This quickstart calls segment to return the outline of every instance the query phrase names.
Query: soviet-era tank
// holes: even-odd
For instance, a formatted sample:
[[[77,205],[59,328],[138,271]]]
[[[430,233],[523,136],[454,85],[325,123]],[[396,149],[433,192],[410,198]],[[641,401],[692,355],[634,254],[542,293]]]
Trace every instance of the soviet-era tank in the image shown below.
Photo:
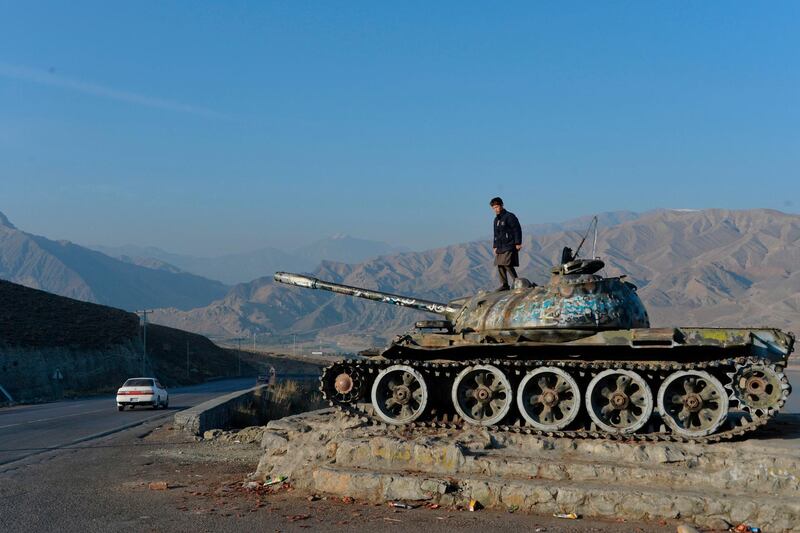
[[[379,356],[336,362],[323,371],[320,389],[328,402],[348,412],[390,424],[420,427],[459,427],[469,423],[500,430],[573,437],[713,441],[742,435],[766,423],[783,406],[791,390],[784,369],[794,344],[794,335],[772,328],[650,327],[648,315],[634,285],[621,277],[605,277],[598,274],[605,265],[598,259],[574,259],[566,250],[563,262],[552,269],[549,283],[540,287],[518,278],[512,291],[486,292],[442,303],[322,281],[302,275],[276,272],[275,281],[309,289],[320,289],[438,314],[442,319],[416,322],[414,329],[397,337]]]

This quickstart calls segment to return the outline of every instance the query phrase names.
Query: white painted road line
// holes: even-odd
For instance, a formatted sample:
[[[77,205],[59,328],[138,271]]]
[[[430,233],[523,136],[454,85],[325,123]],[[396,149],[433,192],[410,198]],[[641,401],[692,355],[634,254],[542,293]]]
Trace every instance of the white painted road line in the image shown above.
[[[78,416],[82,416],[87,414],[100,412],[110,410],[106,408],[90,411],[82,412],[69,415],[64,415],[53,417],[32,420],[13,424],[9,424],[0,426],[0,429],[41,422],[72,417]]]

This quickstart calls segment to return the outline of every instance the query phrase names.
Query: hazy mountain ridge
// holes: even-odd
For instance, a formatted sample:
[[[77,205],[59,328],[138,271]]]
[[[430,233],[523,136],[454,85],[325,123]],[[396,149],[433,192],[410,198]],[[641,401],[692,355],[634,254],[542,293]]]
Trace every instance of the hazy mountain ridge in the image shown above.
[[[800,261],[800,216],[762,209],[739,211],[714,209],[698,211],[659,210],[628,218],[619,224],[600,228],[597,252],[606,262],[607,275],[626,275],[639,287],[654,326],[683,325],[729,326],[767,325],[798,331],[800,303],[800,274],[795,270]],[[206,307],[182,313],[174,310],[159,310],[156,321],[209,334],[236,336],[255,332],[292,333],[352,341],[360,336],[364,345],[386,339],[407,329],[417,318],[431,315],[326,293],[276,285],[267,277],[234,287],[225,298]],[[409,252],[380,257],[354,265],[324,261],[312,274],[325,280],[443,301],[497,286],[489,241],[476,241],[420,252]],[[540,234],[525,233],[520,274],[540,283],[546,282],[550,266],[556,262],[563,246],[575,247],[583,234],[583,230]]]
[[[576,231],[585,233],[595,215],[586,215],[558,223],[550,223],[523,225],[523,232],[537,235],[555,233],[567,231]],[[603,212],[596,215],[598,219],[598,227],[602,229],[617,225],[630,220],[634,220],[646,214],[630,211],[623,210],[619,211]]]
[[[164,264],[139,265],[119,260],[66,241],[56,241],[24,232],[14,227],[5,216],[0,214],[0,278],[29,287],[80,300],[114,306],[130,310],[143,308],[171,306],[182,309],[189,309],[205,305],[225,295],[227,287],[220,282],[177,271]]]
[[[241,283],[269,275],[278,270],[309,270],[315,268],[323,260],[330,260],[357,263],[373,257],[399,252],[402,248],[383,242],[357,238],[347,235],[334,235],[290,251],[267,247],[252,251],[215,257],[200,257],[171,253],[156,247],[145,247],[132,245],[116,246],[90,245],[90,248],[131,263],[146,265],[151,264],[164,264],[180,270],[231,284]]]

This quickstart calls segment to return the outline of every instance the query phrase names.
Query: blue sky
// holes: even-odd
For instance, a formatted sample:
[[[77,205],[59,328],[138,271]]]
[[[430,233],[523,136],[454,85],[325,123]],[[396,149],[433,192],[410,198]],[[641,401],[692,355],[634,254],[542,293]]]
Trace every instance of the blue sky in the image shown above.
[[[177,252],[216,254],[273,245],[289,247],[339,232],[421,249],[488,235],[491,216],[487,200],[499,194],[524,223],[556,221],[601,211],[663,207],[769,207],[797,213],[800,175],[800,2],[701,2],[340,2],[0,2],[0,210],[24,230],[82,243],[155,245]]]

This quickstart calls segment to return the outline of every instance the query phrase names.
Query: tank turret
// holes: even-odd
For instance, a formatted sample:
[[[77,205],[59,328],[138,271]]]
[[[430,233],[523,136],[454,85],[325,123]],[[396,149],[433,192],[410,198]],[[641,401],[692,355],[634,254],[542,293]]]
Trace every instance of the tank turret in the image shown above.
[[[512,291],[480,292],[474,296],[443,303],[329,282],[298,274],[279,272],[273,277],[278,282],[305,288],[318,289],[438,314],[446,317],[455,333],[512,331],[522,335],[542,335],[540,330],[555,329],[582,329],[590,332],[595,330],[645,328],[649,326],[648,315],[632,284],[618,277],[605,278],[595,273],[604,266],[602,261],[574,260],[553,268],[549,282],[542,286],[534,286],[521,278]]]

